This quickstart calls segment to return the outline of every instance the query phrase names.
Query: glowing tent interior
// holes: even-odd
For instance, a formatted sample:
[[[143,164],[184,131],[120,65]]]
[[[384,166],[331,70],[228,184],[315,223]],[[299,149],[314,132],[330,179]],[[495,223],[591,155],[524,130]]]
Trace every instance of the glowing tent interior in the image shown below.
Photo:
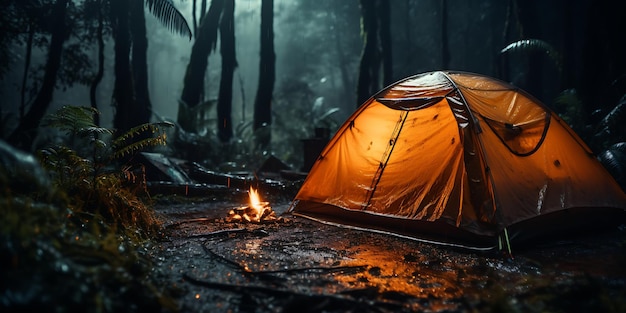
[[[289,209],[293,214],[332,224],[388,233],[417,239],[481,249],[494,248],[506,232],[508,244],[580,227],[607,226],[599,223],[614,223],[626,210],[626,195],[585,144],[554,112],[520,89],[493,78],[471,73],[438,71],[416,75],[402,80],[384,89],[365,102],[338,130],[317,159]]]

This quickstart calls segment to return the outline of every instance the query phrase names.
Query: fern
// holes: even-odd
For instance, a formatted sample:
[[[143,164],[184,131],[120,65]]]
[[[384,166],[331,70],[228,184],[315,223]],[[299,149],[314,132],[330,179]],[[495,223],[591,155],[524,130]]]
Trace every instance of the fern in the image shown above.
[[[135,152],[145,149],[149,147],[153,147],[166,144],[166,134],[162,133],[154,137],[145,139],[123,146],[115,151],[113,155],[113,159],[119,159],[125,156],[131,155]]]
[[[56,128],[65,131],[70,134],[75,135],[79,133],[82,129],[89,128],[97,128],[94,122],[94,115],[99,113],[98,111],[91,107],[75,106],[64,106],[54,113],[45,116],[42,120],[42,126]]]
[[[174,124],[167,122],[159,122],[157,123],[148,123],[139,125],[118,136],[112,143],[115,150],[112,155],[112,159],[119,159],[123,157],[128,156],[138,151],[148,148],[166,144],[167,136],[165,132],[160,128],[165,127],[173,127]],[[129,141],[146,133],[154,134],[156,133],[160,133],[154,137],[145,138],[133,143],[126,143]]]
[[[65,146],[57,146],[39,150],[39,156],[42,167],[49,170],[56,185],[65,190],[74,189],[76,185],[85,183],[91,185],[88,179],[94,172],[94,164],[89,160],[79,156],[77,152]]]
[[[138,189],[129,187],[137,184],[137,180],[128,180],[128,173],[116,167],[116,162],[121,158],[150,147],[166,144],[167,134],[161,129],[173,126],[170,122],[150,123],[139,125],[113,139],[107,137],[109,143],[99,135],[114,135],[113,130],[95,125],[94,116],[99,112],[89,107],[65,106],[44,118],[44,125],[65,131],[72,139],[89,139],[89,144],[80,147],[92,156],[85,157],[81,152],[66,145],[58,145],[40,150],[39,155],[43,166],[50,171],[56,185],[67,193],[73,200],[70,206],[73,212],[89,213],[103,216],[107,221],[124,229],[134,226],[140,226],[145,230],[153,223],[151,214],[135,194]]]

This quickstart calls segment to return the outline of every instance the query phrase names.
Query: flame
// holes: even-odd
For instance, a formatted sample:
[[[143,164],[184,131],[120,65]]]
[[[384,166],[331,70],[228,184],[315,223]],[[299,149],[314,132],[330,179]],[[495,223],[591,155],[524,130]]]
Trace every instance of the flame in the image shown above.
[[[250,187],[249,193],[250,207],[254,209],[256,211],[257,215],[259,215],[263,212],[264,206],[261,202],[260,199],[258,192],[254,188]]]
[[[267,221],[281,221],[283,220],[277,217],[268,202],[261,201],[258,191],[251,187],[249,188],[249,205],[247,206],[235,208],[229,211],[226,221],[231,222],[255,222],[257,223]]]

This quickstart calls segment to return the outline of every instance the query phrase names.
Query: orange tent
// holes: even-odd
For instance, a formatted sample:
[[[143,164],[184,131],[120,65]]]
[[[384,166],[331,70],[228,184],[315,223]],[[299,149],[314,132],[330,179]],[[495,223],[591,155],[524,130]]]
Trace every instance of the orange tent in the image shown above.
[[[506,235],[506,244],[578,227],[605,226],[626,211],[626,195],[579,137],[553,112],[526,93],[508,84],[482,75],[457,72],[431,72],[406,78],[382,90],[367,101],[344,123],[318,157],[290,208],[294,214],[328,223],[377,231],[424,240],[483,249],[492,248]]]

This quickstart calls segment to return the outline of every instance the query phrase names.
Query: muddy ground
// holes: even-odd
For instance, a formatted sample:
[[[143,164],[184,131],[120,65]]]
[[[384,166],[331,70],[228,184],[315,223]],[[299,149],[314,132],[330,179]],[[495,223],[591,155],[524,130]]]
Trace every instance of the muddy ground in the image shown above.
[[[224,220],[230,209],[246,204],[240,198],[232,197],[228,200],[208,197],[191,199],[172,198],[157,200],[156,210],[164,219],[168,237],[154,251],[157,272],[177,290],[176,296],[182,312],[529,312],[626,312],[626,236],[620,228],[605,233],[546,243],[540,246],[513,252],[513,258],[498,252],[476,252],[439,246],[386,235],[341,228],[322,224],[288,214],[289,199],[275,200],[271,207],[281,217],[281,221],[259,224],[229,223]]]

